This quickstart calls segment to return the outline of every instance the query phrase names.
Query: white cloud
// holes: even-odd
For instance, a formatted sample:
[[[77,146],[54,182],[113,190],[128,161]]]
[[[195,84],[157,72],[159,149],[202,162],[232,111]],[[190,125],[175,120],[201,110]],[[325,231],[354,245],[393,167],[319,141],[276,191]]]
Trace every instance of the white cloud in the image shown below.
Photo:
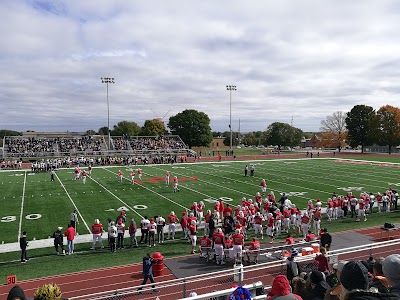
[[[162,116],[171,109],[166,118],[187,109],[196,109],[209,114],[213,131],[228,131],[229,115],[229,94],[224,87],[228,84],[237,85],[238,90],[232,94],[232,128],[236,130],[240,118],[242,131],[264,130],[270,123],[277,121],[290,122],[306,131],[318,130],[322,119],[338,110],[349,111],[354,105],[362,103],[378,108],[387,104],[397,106],[399,93],[398,83],[400,42],[397,36],[397,18],[400,7],[396,1],[380,1],[366,0],[344,1],[291,0],[281,1],[217,1],[207,0],[199,2],[182,0],[160,1],[94,1],[66,0],[62,1],[21,0],[1,2],[0,16],[6,26],[1,26],[2,44],[0,51],[0,110],[2,114],[0,127],[18,130],[60,130],[83,131],[107,125],[106,87],[99,79],[105,76],[114,77],[116,82],[109,90],[111,125],[123,120],[135,121],[140,125],[155,116],[152,110]]]

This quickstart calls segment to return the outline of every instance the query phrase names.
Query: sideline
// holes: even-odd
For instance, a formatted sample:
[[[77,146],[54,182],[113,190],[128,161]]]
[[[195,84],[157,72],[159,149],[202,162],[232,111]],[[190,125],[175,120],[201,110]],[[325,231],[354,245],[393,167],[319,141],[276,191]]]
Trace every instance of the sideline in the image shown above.
[[[19,239],[21,235],[22,221],[23,215],[24,203],[25,197],[26,181],[27,175],[27,171],[25,171],[24,174],[24,178],[23,189],[22,196],[21,207],[20,214],[19,227],[18,231],[17,242],[19,242]]]

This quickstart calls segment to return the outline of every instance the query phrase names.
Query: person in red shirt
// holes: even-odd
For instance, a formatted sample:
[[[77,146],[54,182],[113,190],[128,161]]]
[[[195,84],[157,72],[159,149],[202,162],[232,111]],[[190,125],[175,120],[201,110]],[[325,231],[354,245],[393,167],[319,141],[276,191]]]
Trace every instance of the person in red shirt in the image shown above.
[[[303,215],[301,218],[301,223],[302,227],[303,237],[305,239],[309,229],[310,218],[305,211]]]
[[[295,240],[289,233],[287,237],[285,240],[285,245],[293,245],[295,244]]]
[[[316,234],[320,232],[321,218],[321,211],[317,209],[314,211],[313,218],[314,231]]]
[[[142,170],[139,168],[137,171],[138,177],[140,182],[141,180],[142,182]]]
[[[212,242],[210,238],[206,235],[204,235],[199,241],[200,257],[202,258],[206,258],[207,263],[209,260],[209,254],[212,244]]]
[[[123,173],[120,169],[118,172],[118,180],[121,184],[122,183],[123,177]]]
[[[223,211],[223,217],[229,216],[228,215],[229,212],[229,215],[232,215],[233,211],[229,204],[227,204]]]
[[[216,263],[221,265],[225,264],[224,259],[224,235],[221,228],[217,228],[215,233],[213,234],[212,238],[215,252],[216,258]]]
[[[91,250],[95,250],[95,246],[97,241],[98,241],[102,249],[104,249],[103,242],[102,244],[102,239],[103,227],[99,220],[100,219],[96,219],[94,223],[95,224],[92,224],[93,246],[92,244]]]
[[[266,192],[267,187],[267,183],[266,183],[265,179],[262,179],[261,184],[260,182],[261,192],[263,196],[264,196]]]
[[[197,218],[199,226],[202,224],[203,216],[204,213],[203,213],[205,206],[203,201],[200,201],[197,206]]]
[[[182,239],[187,239],[188,237],[188,233],[187,226],[188,228],[189,219],[185,211],[183,213],[182,211],[182,216],[180,222],[182,230]]]
[[[289,209],[285,209],[283,212],[283,221],[282,228],[283,226],[283,231],[287,233],[289,232],[290,226],[291,210]]]
[[[309,242],[316,241],[316,236],[309,230],[307,235],[306,236],[306,242]]]
[[[179,182],[177,176],[174,176],[173,181],[173,192],[175,193],[180,191],[178,187]]]
[[[85,170],[84,169],[81,173],[82,179],[82,183],[85,184],[86,184],[86,182],[87,174]]]
[[[195,249],[197,241],[197,233],[196,220],[191,220],[188,228],[189,234],[190,239],[192,248],[191,253],[192,254],[196,253],[195,252]]]
[[[258,263],[258,258],[260,247],[260,242],[255,238],[254,237],[251,243],[250,241],[250,243],[247,250],[246,249],[246,254],[248,262]]]
[[[256,238],[260,233],[261,239],[263,239],[263,230],[262,223],[264,219],[260,214],[261,213],[257,212],[254,217],[253,221],[254,227],[254,234]]]
[[[132,169],[131,174],[131,184],[134,185],[135,173]]]
[[[217,225],[220,219],[221,221],[221,215],[222,211],[220,214],[220,209],[219,211],[220,207],[219,202],[216,202],[213,207],[214,209],[214,215],[216,223]]]
[[[365,203],[361,198],[358,204],[358,215],[356,221],[359,222],[361,217],[364,217],[364,221],[367,221],[365,210]]]
[[[242,262],[242,255],[244,243],[244,236],[240,233],[240,229],[236,229],[234,234],[232,235],[233,247],[233,253],[235,260],[235,264],[241,264]]]
[[[315,257],[315,261],[318,263],[318,271],[324,272],[329,271],[329,268],[328,259],[326,256],[326,249],[323,247],[321,247],[320,250],[320,254]]]
[[[170,171],[166,171],[165,177],[165,181],[166,185],[169,185],[170,183]]]
[[[207,210],[207,212],[204,216],[204,222],[205,220],[204,229],[204,234],[208,236],[209,234],[210,229],[209,228],[210,221],[212,217],[211,210]]]
[[[68,224],[68,227],[64,234],[66,236],[67,240],[67,246],[68,250],[67,250],[68,255],[73,254],[74,252],[74,245],[75,231],[74,227],[70,224]]]
[[[166,239],[170,239],[172,236],[172,240],[174,240],[175,235],[176,225],[178,223],[178,219],[174,212],[175,211],[171,211],[170,215],[168,217],[168,225],[169,223],[168,230],[168,238]]]
[[[271,237],[271,239],[270,243],[273,243],[274,239],[274,224],[275,220],[272,214],[273,213],[269,213],[268,215],[267,226],[267,235]]]

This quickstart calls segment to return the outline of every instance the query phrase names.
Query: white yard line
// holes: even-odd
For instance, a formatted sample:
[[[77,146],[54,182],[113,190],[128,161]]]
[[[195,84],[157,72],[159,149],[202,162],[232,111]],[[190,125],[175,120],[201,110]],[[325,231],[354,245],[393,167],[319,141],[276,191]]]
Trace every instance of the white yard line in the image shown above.
[[[19,241],[19,239],[21,235],[22,222],[23,216],[24,203],[25,197],[26,181],[27,175],[27,171],[25,171],[24,174],[23,190],[22,195],[21,205],[20,216],[19,225],[17,241]]]
[[[141,218],[143,218],[144,217],[133,208],[130,206],[124,201],[100,183],[91,177],[87,177],[90,179],[100,186],[106,191],[109,193],[119,201],[126,207],[135,213]],[[105,170],[112,173],[112,172],[106,169],[103,170]]]
[[[189,210],[188,208],[168,198],[164,196],[163,195],[156,192],[140,184],[139,186],[142,188],[147,190],[151,192],[168,201],[175,204],[176,205],[181,207],[185,209],[185,210]],[[117,175],[117,173],[115,173],[109,170],[104,168],[104,170],[105,170],[115,175]],[[127,178],[124,177],[122,178],[130,182],[131,180]]]
[[[252,197],[253,195],[246,193],[242,191],[236,190],[225,186],[207,181],[202,180],[201,182],[207,184],[213,185],[230,191],[243,194],[244,195]],[[210,198],[216,198],[209,195],[203,193],[199,191],[195,190],[183,185],[180,185],[180,187],[187,189],[194,192]],[[179,173],[175,171],[174,170],[174,174],[180,175],[182,176],[186,176],[185,174]],[[163,170],[163,169],[155,167],[153,167],[153,168],[161,170]],[[200,173],[211,175],[213,174],[209,174],[201,172]],[[233,181],[237,181],[232,179],[231,179]]]
[[[82,221],[87,229],[90,234],[91,232],[91,231],[89,227],[85,221],[85,220],[79,210],[75,203],[68,192],[63,184],[57,174],[55,174],[56,177],[60,184],[64,190],[67,196],[70,200],[76,210]]]

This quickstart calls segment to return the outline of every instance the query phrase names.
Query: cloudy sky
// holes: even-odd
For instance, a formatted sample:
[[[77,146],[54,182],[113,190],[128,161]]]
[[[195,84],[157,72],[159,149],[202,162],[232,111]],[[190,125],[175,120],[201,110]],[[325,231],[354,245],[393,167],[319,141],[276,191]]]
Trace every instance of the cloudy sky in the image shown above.
[[[115,77],[115,84],[109,86],[110,119],[111,127],[121,120],[135,121],[142,127],[145,120],[165,116],[165,120],[186,109],[194,109],[209,114],[213,131],[229,131],[230,101],[226,85],[237,85],[237,91],[232,92],[232,128],[242,132],[265,130],[270,123],[277,121],[291,123],[305,131],[318,131],[322,120],[336,111],[348,111],[356,104],[367,104],[377,109],[386,104],[400,106],[400,66],[399,1],[370,0],[280,0],[272,1],[201,0],[144,0],[56,0],[51,1],[31,0],[0,0],[1,37],[0,48],[0,129],[47,131],[84,131],[107,126],[107,111],[106,84],[102,84],[100,77]]]

